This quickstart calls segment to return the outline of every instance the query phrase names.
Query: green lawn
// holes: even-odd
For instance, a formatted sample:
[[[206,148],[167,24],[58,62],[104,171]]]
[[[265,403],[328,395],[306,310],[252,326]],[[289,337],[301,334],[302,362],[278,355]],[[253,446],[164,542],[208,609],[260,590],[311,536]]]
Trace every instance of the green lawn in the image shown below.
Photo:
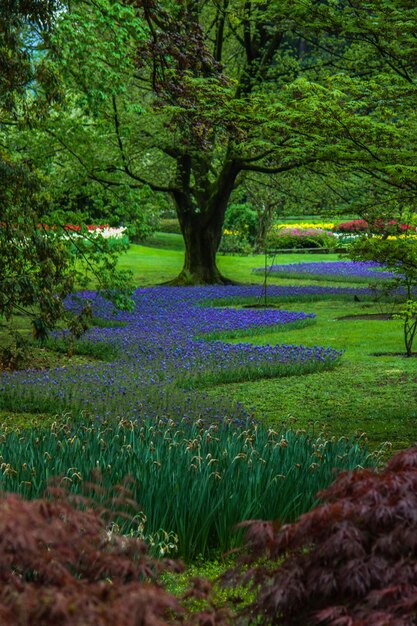
[[[417,440],[417,359],[390,355],[374,356],[375,353],[404,352],[400,320],[338,320],[339,317],[377,311],[372,306],[359,303],[348,304],[331,301],[323,301],[299,305],[285,305],[286,309],[314,312],[317,316],[317,324],[294,330],[288,330],[285,334],[273,332],[249,340],[258,344],[280,342],[309,345],[326,345],[345,350],[342,365],[332,370],[302,376],[233,384],[210,390],[211,394],[224,394],[253,408],[254,414],[274,426],[289,420],[304,429],[324,430],[330,435],[340,436],[363,432],[374,449],[389,440],[395,449],[410,446]]]
[[[175,278],[181,270],[183,263],[184,249],[182,237],[175,234],[159,233],[147,241],[145,245],[132,244],[127,254],[123,255],[119,262],[120,268],[132,270],[135,283],[139,286],[145,286],[163,283]],[[262,254],[243,256],[218,254],[218,266],[224,275],[238,282],[247,283],[263,283],[263,274],[252,273],[252,269],[264,267],[265,258]],[[337,254],[317,253],[312,255],[304,253],[285,253],[276,258],[268,257],[268,263],[290,263],[305,262],[310,260],[319,261],[326,261],[337,260],[341,257]],[[271,276],[267,279],[272,283],[290,284],[293,280],[289,279],[278,280]],[[297,284],[303,284],[303,280],[297,280]]]
[[[338,319],[347,316],[356,316],[381,311],[374,304],[364,302],[325,300],[282,304],[282,308],[316,313],[316,324],[283,332],[273,331],[229,340],[239,342],[246,340],[256,344],[278,343],[331,346],[345,351],[341,365],[335,369],[306,375],[213,386],[207,389],[207,393],[220,397],[226,396],[251,408],[254,416],[272,427],[278,427],[284,422],[301,429],[316,433],[325,431],[328,437],[362,435],[372,449],[379,448],[387,441],[386,452],[387,457],[395,450],[413,445],[417,440],[417,359],[389,354],[404,351],[401,320]],[[174,278],[182,267],[183,249],[181,238],[176,235],[159,234],[147,245],[133,245],[120,262],[121,267],[131,269],[138,287],[162,283]],[[264,255],[242,257],[219,255],[218,265],[224,274],[240,282],[262,283],[264,276],[251,273],[253,269],[264,265]],[[195,573],[213,578],[224,569],[225,563],[221,560],[197,564],[185,572],[181,579],[168,577],[168,585],[173,592],[179,593]],[[48,427],[57,417],[52,415],[12,414],[0,410],[0,419],[19,427],[43,424]],[[339,255],[282,254],[274,263],[289,263],[338,259]],[[29,332],[29,325],[22,316],[17,316],[15,325]],[[291,285],[294,280],[269,277],[269,283]],[[80,363],[89,357],[76,356]],[[298,285],[308,281],[296,280]],[[388,353],[381,356],[373,356],[378,353]]]

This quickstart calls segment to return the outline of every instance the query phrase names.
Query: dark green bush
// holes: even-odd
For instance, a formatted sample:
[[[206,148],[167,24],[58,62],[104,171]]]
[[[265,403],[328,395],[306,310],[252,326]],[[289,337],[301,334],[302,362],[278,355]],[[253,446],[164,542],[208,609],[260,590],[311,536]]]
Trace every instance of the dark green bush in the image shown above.
[[[251,253],[252,249],[245,235],[238,231],[233,231],[225,230],[222,237],[218,251],[223,254],[230,254],[247,255]]]
[[[274,229],[268,234],[267,241],[267,246],[271,249],[334,249],[338,244],[338,238],[329,232],[319,229],[281,228],[283,229]]]
[[[250,204],[244,203],[237,203],[228,205],[225,217],[224,228],[227,231],[234,231],[240,234],[252,247],[255,243],[258,231],[258,222],[259,220],[257,212],[252,208]]]
[[[160,231],[165,233],[180,234],[181,234],[181,231],[179,223],[177,218],[162,218],[160,221]]]

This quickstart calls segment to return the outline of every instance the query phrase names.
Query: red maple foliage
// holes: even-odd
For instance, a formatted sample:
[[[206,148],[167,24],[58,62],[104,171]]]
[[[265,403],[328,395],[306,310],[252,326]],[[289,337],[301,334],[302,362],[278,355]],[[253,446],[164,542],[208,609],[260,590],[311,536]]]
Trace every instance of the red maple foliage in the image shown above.
[[[132,537],[122,537],[107,533],[102,510],[90,508],[86,500],[81,509],[71,503],[67,497],[55,492],[56,498],[27,501],[15,494],[3,494],[0,498],[0,625],[5,626],[135,626],[163,626],[174,621],[182,613],[175,597],[167,593],[155,580],[161,569],[178,568],[173,562],[154,560],[147,555],[144,542]]]
[[[258,624],[278,624],[282,626],[306,626],[320,624],[331,626],[412,626],[417,624],[417,447],[395,455],[383,471],[362,470],[340,475],[331,487],[319,494],[322,504],[292,524],[280,526],[260,521],[248,523],[248,555],[242,559],[247,569],[239,569],[228,573],[227,578],[236,578],[257,588],[255,600],[245,611],[246,618]]]
[[[157,580],[158,573],[166,568],[177,569],[177,564],[167,560],[153,560],[147,553],[143,542],[132,537],[123,537],[106,532],[106,510],[92,507],[87,499],[71,499],[61,491],[51,489],[52,499],[26,501],[15,494],[3,494],[0,498],[0,624],[6,626],[166,626],[178,623],[203,626],[224,626],[228,624],[275,624],[281,626],[415,626],[417,622],[417,447],[395,455],[383,470],[362,470],[341,474],[329,488],[319,494],[322,504],[290,525],[262,521],[247,522],[247,549],[239,565],[224,577],[252,586],[255,591],[254,600],[236,614],[212,601],[210,583],[198,579],[184,597],[199,598],[202,603],[202,611],[191,614],[182,609],[176,598],[164,590]]]

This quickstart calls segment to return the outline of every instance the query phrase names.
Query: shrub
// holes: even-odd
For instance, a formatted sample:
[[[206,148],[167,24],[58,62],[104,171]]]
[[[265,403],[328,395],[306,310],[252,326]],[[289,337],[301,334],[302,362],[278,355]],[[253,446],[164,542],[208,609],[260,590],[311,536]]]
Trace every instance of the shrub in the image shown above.
[[[332,249],[336,247],[337,243],[337,238],[332,232],[314,228],[305,229],[297,228],[283,228],[281,229],[273,229],[269,234],[267,238],[267,245],[269,248],[284,249],[310,249],[328,248]]]
[[[361,219],[353,220],[346,222],[340,223],[334,227],[335,232],[347,233],[365,232],[368,228],[368,224],[365,220]]]
[[[254,245],[258,234],[258,225],[259,219],[256,210],[252,208],[250,204],[240,203],[228,205],[225,217],[224,228],[227,231],[234,231],[240,233],[241,237],[245,239],[249,244]]]
[[[351,233],[364,232],[368,230],[368,228],[372,231],[378,233],[387,232],[393,234],[405,232],[410,230],[415,231],[415,226],[403,223],[399,223],[395,220],[375,219],[370,225],[366,220],[360,219],[337,224],[334,228],[334,231],[342,233]]]
[[[29,345],[28,341],[17,332],[11,334],[11,340],[7,345],[3,346],[0,345],[0,370],[13,370],[21,368],[28,362],[30,355]]]
[[[406,233],[409,231],[415,231],[415,226],[408,224],[400,223],[396,220],[392,220],[376,219],[371,225],[371,231],[377,233],[387,233],[393,235],[404,233]]]
[[[341,474],[331,487],[319,494],[323,503],[293,524],[281,526],[268,522],[253,522],[249,524],[248,536],[249,556],[244,562],[250,565],[243,575],[244,580],[257,586],[256,599],[245,611],[253,622],[292,626],[322,624],[329,626],[406,626],[417,623],[417,447],[395,455],[383,471],[363,470]],[[228,574],[228,578],[236,576],[236,571]],[[271,559],[260,561],[260,557]]]
[[[247,239],[245,234],[239,231],[235,230],[229,231],[231,230],[224,229],[222,237],[218,251],[224,254],[234,254],[247,255],[251,253],[252,249]]]
[[[162,218],[160,221],[160,231],[166,233],[177,234],[181,234],[180,224],[179,223],[177,218]]]
[[[404,234],[397,237],[387,237],[375,235],[371,237],[361,237],[351,245],[350,254],[351,258],[355,260],[383,263],[394,275],[396,285],[404,288],[407,302],[400,312],[400,316],[403,321],[403,331],[406,354],[409,358],[412,354],[412,346],[416,331],[416,311],[415,296],[417,285],[417,260],[416,235]]]
[[[144,626],[172,624],[172,618],[179,614],[179,606],[175,598],[163,590],[155,581],[159,570],[175,568],[170,561],[156,561],[148,556],[143,541],[130,537],[121,537],[107,532],[103,519],[104,509],[90,507],[87,501],[80,501],[81,511],[62,491],[53,490],[55,498],[26,501],[15,494],[3,494],[0,498],[0,619],[2,626],[56,626],[133,626],[140,623]]]

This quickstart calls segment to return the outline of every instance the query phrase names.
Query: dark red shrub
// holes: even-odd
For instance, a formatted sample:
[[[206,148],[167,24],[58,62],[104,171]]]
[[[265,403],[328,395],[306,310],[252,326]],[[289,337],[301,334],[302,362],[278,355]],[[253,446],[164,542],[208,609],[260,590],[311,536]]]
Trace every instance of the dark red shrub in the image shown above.
[[[177,600],[156,583],[156,576],[161,569],[177,567],[172,562],[152,560],[147,554],[143,542],[132,537],[108,536],[103,518],[104,511],[89,508],[85,501],[83,510],[74,507],[60,494],[59,499],[26,501],[14,494],[0,495],[0,625],[5,626],[118,626],[163,626],[174,621],[180,610]]]
[[[399,234],[403,233],[407,231],[415,231],[415,226],[410,224],[400,223],[395,220],[388,220],[378,219],[373,222],[371,227],[371,231],[378,233],[385,233],[393,235]]]
[[[251,622],[293,626],[323,624],[330,626],[411,626],[417,624],[417,447],[395,455],[383,471],[362,470],[341,475],[330,488],[320,494],[323,504],[300,518],[298,522],[289,525],[279,526],[269,522],[249,522],[248,535],[249,555],[242,561],[250,565],[248,570],[240,570],[240,580],[258,586],[254,603],[244,612]],[[237,571],[228,574],[228,578],[237,577]]]
[[[368,223],[365,220],[360,219],[354,220],[338,224],[335,228],[336,232],[343,232],[350,233],[361,232],[366,231],[368,227]]]

